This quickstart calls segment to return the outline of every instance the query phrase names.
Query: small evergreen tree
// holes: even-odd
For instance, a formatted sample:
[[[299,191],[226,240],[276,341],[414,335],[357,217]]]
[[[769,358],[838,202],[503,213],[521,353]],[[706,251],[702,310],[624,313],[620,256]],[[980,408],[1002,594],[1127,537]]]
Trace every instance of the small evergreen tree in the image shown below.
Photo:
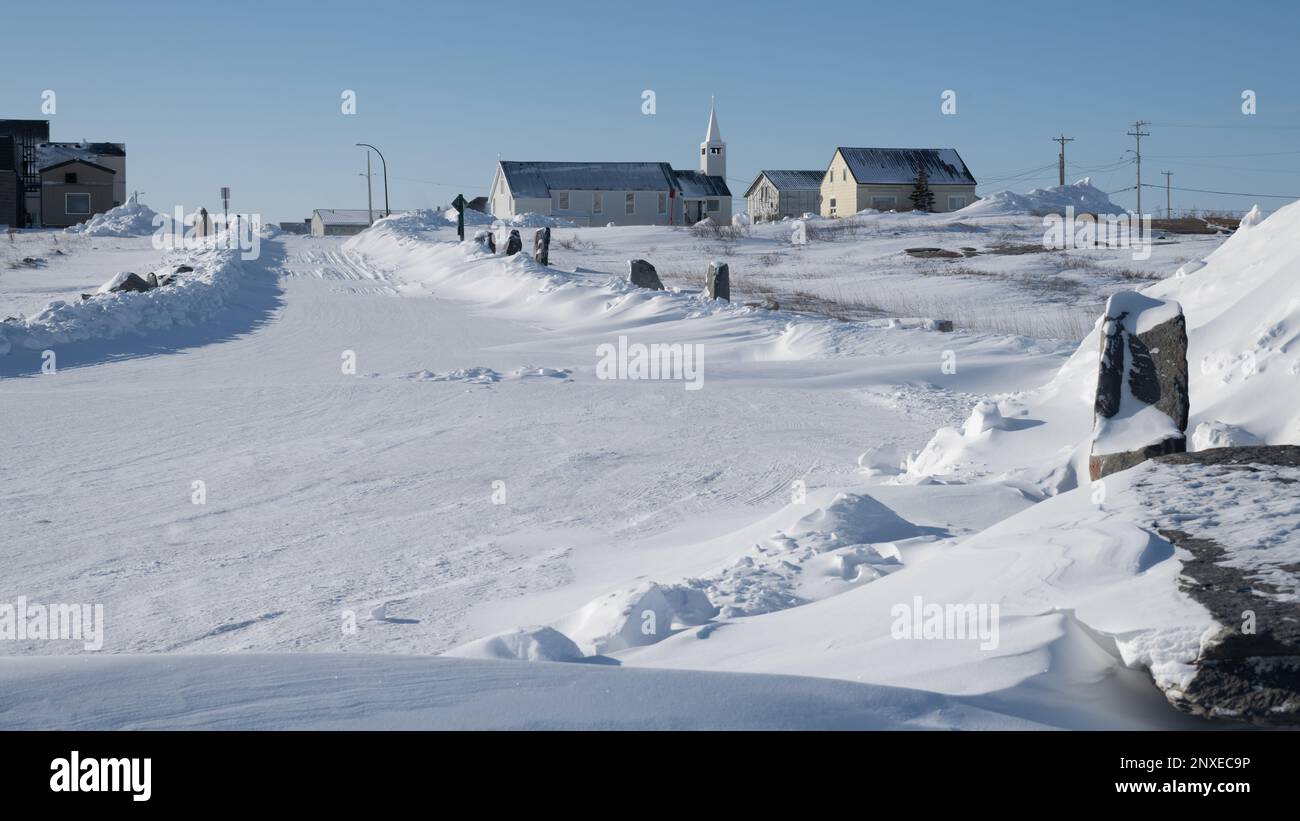
[[[918,166],[914,184],[914,188],[909,197],[913,205],[914,210],[929,212],[933,210],[935,197],[928,185],[928,174],[923,166]]]

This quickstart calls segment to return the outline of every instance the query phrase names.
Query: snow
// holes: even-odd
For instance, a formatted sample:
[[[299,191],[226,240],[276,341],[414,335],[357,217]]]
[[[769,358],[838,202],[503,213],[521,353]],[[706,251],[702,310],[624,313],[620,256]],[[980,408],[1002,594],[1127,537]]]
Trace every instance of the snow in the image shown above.
[[[237,250],[210,249],[170,255],[160,272],[169,273],[180,263],[191,265],[193,272],[179,275],[173,284],[144,292],[109,293],[109,289],[123,280],[129,272],[120,272],[99,288],[91,299],[74,301],[54,300],[33,316],[0,324],[0,356],[17,349],[38,350],[94,339],[107,339],[126,334],[141,334],[169,327],[200,324],[215,317],[239,291],[243,267]]]
[[[362,654],[127,655],[49,658],[0,658],[0,684],[9,695],[0,711],[0,729],[124,730],[128,729],[393,730],[750,729],[893,730],[959,727],[967,729],[1041,729],[1053,726],[1017,714],[1003,705],[918,691],[798,677],[629,669],[583,665]]]
[[[1103,294],[1132,287],[1127,277],[1077,276],[1088,327],[1067,342],[998,329],[1055,302],[1023,291],[1038,277],[1068,276],[1070,259],[1130,266],[1107,251],[1002,255],[993,249],[1034,236],[1036,220],[1022,216],[874,214],[834,222],[861,233],[790,246],[787,226],[741,226],[734,246],[714,246],[681,228],[617,227],[565,230],[546,268],[523,252],[510,260],[457,240],[442,211],[396,214],[351,239],[268,236],[256,261],[210,251],[118,264],[119,254],[148,254],[144,238],[76,249],[83,273],[54,271],[56,288],[92,288],[118,270],[163,270],[185,258],[197,269],[179,285],[142,294],[108,294],[0,328],[19,343],[0,362],[0,376],[35,376],[33,345],[49,344],[75,365],[46,378],[5,378],[8,422],[25,433],[9,449],[0,511],[19,550],[5,566],[14,588],[107,605],[104,652],[85,657],[54,641],[0,645],[1,726],[70,727],[1178,728],[1205,725],[1174,712],[1150,681],[1178,688],[1219,626],[1179,588],[1182,552],[1151,532],[1154,520],[1289,550],[1297,532],[1295,501],[1275,492],[1260,517],[1241,504],[1266,486],[1231,489],[1148,464],[1108,477],[1100,490],[1080,481],[1091,428]],[[1293,205],[1231,237],[1177,240],[1146,263],[1167,276],[1141,293],[1184,306],[1192,357],[1192,419],[1208,444],[1248,432],[1266,443],[1300,439],[1295,397],[1300,209]],[[898,289],[988,307],[987,320],[940,334],[931,319],[963,318],[930,310],[887,310],[845,321],[785,299],[799,289],[822,296],[890,277]],[[677,382],[599,379],[597,350],[618,338],[706,346],[704,389],[686,392]],[[999,608],[997,640],[895,638],[893,611],[916,602]],[[905,256],[905,247],[976,247],[962,275]],[[732,266],[733,304],[702,298],[702,266],[719,258]],[[615,272],[639,256],[657,264],[668,291],[637,290]],[[781,285],[782,310],[753,307],[744,287]],[[29,300],[37,271],[16,280]]]
[[[1198,423],[1190,438],[1190,451],[1200,451],[1215,448],[1246,446],[1254,446],[1265,444],[1244,428],[1217,420],[1211,420]]]
[[[97,237],[118,237],[151,236],[157,229],[159,215],[149,207],[133,200],[95,216],[85,222],[65,229],[66,233]]]
[[[1072,184],[1042,189],[1032,189],[1027,193],[1021,194],[1007,190],[996,192],[983,197],[955,213],[963,217],[1026,214],[1042,216],[1048,214],[1066,214],[1066,207],[1072,207],[1077,214],[1125,214],[1125,210],[1110,201],[1106,194],[1092,185],[1090,178],[1085,177]]]

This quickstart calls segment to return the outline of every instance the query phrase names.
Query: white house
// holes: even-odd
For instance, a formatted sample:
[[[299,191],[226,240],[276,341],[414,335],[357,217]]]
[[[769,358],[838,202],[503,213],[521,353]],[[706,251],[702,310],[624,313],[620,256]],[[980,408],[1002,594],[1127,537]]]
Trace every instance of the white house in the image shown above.
[[[749,215],[756,220],[771,220],[783,217],[798,217],[805,213],[820,213],[821,196],[820,191],[825,172],[820,170],[765,170],[760,171],[745,193]]]
[[[498,161],[488,199],[494,216],[506,219],[529,212],[569,219],[580,225],[691,225],[707,217],[728,225],[732,216],[732,196],[726,182],[726,144],[721,138],[715,111],[711,108],[706,138],[700,145],[700,171],[680,171],[663,162],[548,162]]]

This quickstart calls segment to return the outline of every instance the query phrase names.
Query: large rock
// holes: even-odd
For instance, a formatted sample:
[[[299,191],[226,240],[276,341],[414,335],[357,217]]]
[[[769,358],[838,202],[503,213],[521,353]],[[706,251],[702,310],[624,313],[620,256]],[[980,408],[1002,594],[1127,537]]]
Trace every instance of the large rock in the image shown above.
[[[134,273],[129,273],[116,284],[109,288],[109,292],[117,293],[120,292],[144,292],[153,289],[156,285],[156,279],[154,284],[140,277]]]
[[[1156,456],[1185,451],[1189,405],[1186,326],[1181,306],[1176,301],[1155,299],[1135,292],[1120,292],[1109,299],[1104,320],[1089,470],[1093,480],[1134,466]]]
[[[518,229],[511,229],[507,241],[505,248],[505,256],[512,256],[519,253],[522,249],[522,241]]]
[[[729,267],[726,263],[710,263],[706,277],[706,289],[709,297],[713,299],[719,299],[730,301]]]
[[[536,232],[534,236],[534,258],[542,265],[549,265],[549,248],[551,240],[551,227],[543,227]]]
[[[646,260],[640,259],[628,261],[629,271],[628,278],[631,283],[639,287],[655,290],[665,290],[654,266]]]
[[[1285,515],[1277,517],[1275,500],[1293,498],[1300,483],[1300,447],[1292,446],[1228,447],[1167,456],[1156,460],[1157,470],[1135,488],[1155,511],[1155,528],[1165,539],[1185,551],[1180,578],[1182,591],[1205,607],[1221,629],[1203,643],[1190,682],[1165,689],[1170,702],[1187,713],[1266,726],[1300,726],[1300,603],[1300,567],[1287,541],[1294,539]],[[1170,502],[1169,489],[1189,486],[1195,481],[1200,502],[1208,505],[1203,515]],[[1232,501],[1238,521],[1250,522],[1249,529],[1225,527],[1215,514],[1214,497]],[[1172,471],[1173,479],[1160,475]]]
[[[484,248],[488,253],[496,254],[495,240],[493,232],[488,230],[478,231],[474,237],[474,241]]]

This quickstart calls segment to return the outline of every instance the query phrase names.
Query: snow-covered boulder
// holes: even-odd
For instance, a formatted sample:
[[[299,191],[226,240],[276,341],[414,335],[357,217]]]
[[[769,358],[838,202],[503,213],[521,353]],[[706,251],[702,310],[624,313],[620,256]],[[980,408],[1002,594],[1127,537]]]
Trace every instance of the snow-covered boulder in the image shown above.
[[[1250,446],[1257,446],[1263,444],[1260,439],[1243,428],[1217,420],[1198,423],[1191,437],[1191,451],[1201,451],[1218,448]]]
[[[579,645],[594,654],[603,654],[637,646],[653,644],[667,637],[671,632],[675,611],[663,588],[650,580],[630,587],[613,591],[594,600],[555,625]]]
[[[1089,475],[1094,480],[1133,466],[1154,456],[1185,451],[1189,406],[1186,326],[1182,308],[1177,301],[1157,299],[1134,292],[1120,292],[1109,299],[1103,324]]]
[[[530,661],[571,662],[583,659],[583,653],[575,643],[562,633],[549,626],[530,626],[507,631],[482,638],[447,651],[442,655],[465,658],[485,658]]]

